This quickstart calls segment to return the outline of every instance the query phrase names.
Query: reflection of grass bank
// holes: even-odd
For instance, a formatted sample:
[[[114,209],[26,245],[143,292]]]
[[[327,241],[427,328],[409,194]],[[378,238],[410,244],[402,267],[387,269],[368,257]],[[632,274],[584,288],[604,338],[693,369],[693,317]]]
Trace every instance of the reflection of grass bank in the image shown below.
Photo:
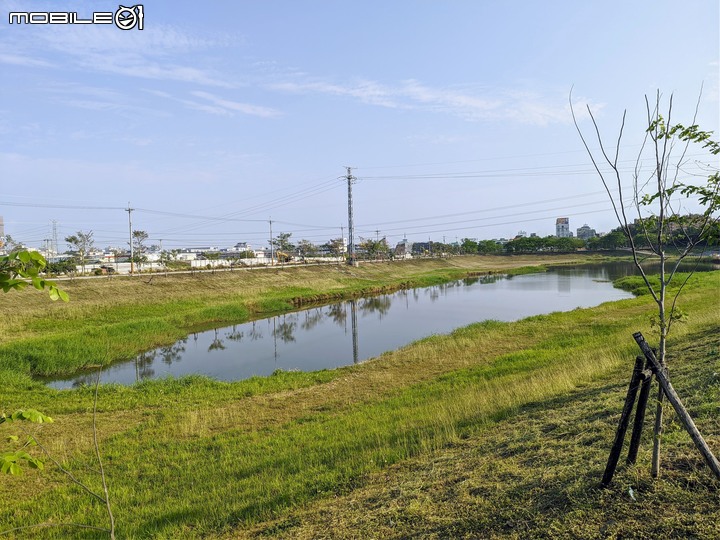
[[[287,373],[236,383],[220,383],[198,378],[101,389],[99,422],[120,537],[234,537],[252,529],[274,536],[343,537],[436,535],[441,536],[541,536],[547,525],[550,536],[602,537],[601,525],[627,536],[653,536],[658,523],[700,536],[717,530],[717,503],[707,471],[683,473],[667,487],[653,487],[641,469],[621,472],[613,492],[592,491],[601,475],[636,350],[631,334],[639,329],[647,333],[651,302],[646,296],[595,307],[533,317],[514,323],[485,322],[423,340],[364,364],[315,374]],[[30,403],[56,417],[56,423],[45,427],[46,437],[77,470],[91,465],[88,433],[90,390],[58,392],[27,382],[2,399],[8,410]],[[83,496],[63,483],[51,484],[55,474],[30,471],[24,482],[12,478],[0,486],[0,499],[19,501],[16,512],[0,515],[0,529],[62,516],[81,523],[102,522],[101,509],[80,502]],[[687,381],[675,378],[677,388],[691,389],[686,402],[713,449],[720,445],[717,404],[718,343],[709,344],[691,358],[703,365]],[[720,323],[716,297],[720,273],[695,275],[683,302],[691,317],[687,324],[678,326],[670,347],[690,347],[689,332],[717,335]],[[671,462],[677,455],[667,446],[667,467],[701,466],[672,423],[668,436],[681,443],[680,465]],[[683,508],[695,508],[691,524],[679,522]],[[632,503],[625,496],[629,484],[644,498]],[[663,516],[647,519],[657,507],[645,501],[664,504]],[[407,471],[404,464],[409,458],[424,477]],[[43,531],[43,537],[63,537],[62,531]],[[447,476],[432,471],[435,463]]]
[[[28,293],[3,295],[0,307],[0,371],[28,374],[67,374],[87,366],[104,365],[116,360],[131,358],[138,353],[161,345],[169,345],[193,331],[241,322],[260,315],[287,311],[305,303],[327,301],[395,290],[405,287],[429,286],[466,276],[470,272],[516,272],[535,271],[544,264],[588,260],[588,256],[528,256],[524,257],[460,257],[443,260],[424,260],[362,265],[358,268],[338,267],[307,267],[161,276],[68,281],[61,283],[72,297],[68,304],[49,304],[45,295]]]

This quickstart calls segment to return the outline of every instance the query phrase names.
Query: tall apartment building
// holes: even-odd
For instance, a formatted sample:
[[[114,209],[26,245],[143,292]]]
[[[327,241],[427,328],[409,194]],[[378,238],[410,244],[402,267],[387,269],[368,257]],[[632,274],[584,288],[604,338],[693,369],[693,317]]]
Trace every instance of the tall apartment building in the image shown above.
[[[569,218],[566,217],[556,218],[556,237],[562,238],[571,237],[572,235],[569,224]]]

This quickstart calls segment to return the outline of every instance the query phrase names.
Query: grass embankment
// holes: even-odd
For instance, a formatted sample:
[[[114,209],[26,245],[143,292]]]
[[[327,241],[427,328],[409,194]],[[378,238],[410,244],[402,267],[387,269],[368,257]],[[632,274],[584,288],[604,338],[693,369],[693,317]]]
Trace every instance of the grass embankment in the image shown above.
[[[0,296],[0,374],[7,378],[13,374],[57,375],[131,358],[143,351],[173,343],[195,330],[233,324],[264,315],[292,309],[302,304],[389,291],[404,287],[427,286],[463,277],[474,272],[524,272],[523,267],[601,259],[597,256],[569,255],[563,256],[490,257],[459,257],[447,260],[424,260],[362,265],[358,268],[340,267],[296,267],[228,272],[107,278],[87,280],[63,281],[60,285],[71,295],[70,303],[49,303],[45,294],[34,291]]]
[[[711,538],[720,533],[717,486],[675,422],[664,439],[666,479],[655,483],[648,479],[648,440],[644,442],[637,468],[621,469],[610,491],[595,490],[605,464],[636,350],[631,334],[638,329],[647,332],[652,299],[641,297],[592,308],[534,317],[514,323],[487,322],[429,338],[365,364],[312,374],[288,373],[233,384],[198,379],[144,383],[136,387],[101,387],[99,429],[120,538],[225,538],[249,536],[327,538],[406,537],[652,537],[693,536]],[[670,350],[683,351],[670,361],[675,383],[712,449],[720,448],[718,331],[720,324],[717,299],[720,272],[694,275],[684,293],[683,307],[691,316],[688,323],[676,327]],[[12,511],[0,514],[0,530],[49,520],[104,524],[103,510],[53,469],[42,473],[30,470],[24,479],[8,478],[0,485],[0,500],[13,501]],[[43,437],[67,465],[97,486],[90,450],[91,390],[56,391],[28,383],[1,401],[7,410],[31,403],[57,419],[43,428]],[[42,529],[37,537],[94,537],[76,529]],[[693,351],[694,335],[703,340]]]

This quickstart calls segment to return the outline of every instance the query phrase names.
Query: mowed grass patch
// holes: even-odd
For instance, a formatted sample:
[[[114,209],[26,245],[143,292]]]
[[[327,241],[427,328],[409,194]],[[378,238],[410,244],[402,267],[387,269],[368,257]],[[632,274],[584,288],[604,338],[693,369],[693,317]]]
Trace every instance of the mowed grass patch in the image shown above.
[[[282,537],[294,527],[272,528],[278,523],[296,523],[296,508],[358,493],[374,476],[403,461],[432,455],[476,437],[481,439],[528,407],[567,395],[612,373],[626,381],[636,351],[631,332],[647,328],[653,302],[643,297],[585,309],[530,318],[516,323],[483,323],[424,340],[365,364],[325,373],[327,378],[293,389],[281,386],[247,397],[232,391],[241,387],[226,383],[216,388],[200,379],[203,387],[194,400],[183,400],[191,391],[178,388],[178,400],[172,394],[181,383],[170,381],[152,384],[155,408],[142,406],[140,397],[129,397],[140,389],[116,390],[127,399],[126,407],[109,392],[101,400],[108,400],[123,419],[132,410],[140,417],[119,432],[109,432],[102,442],[121,537],[132,538],[164,538],[239,535],[257,528]],[[13,516],[0,516],[2,526],[29,524],[29,520],[65,519],[88,523],[102,521],[102,511],[77,502],[81,495],[60,482],[51,488],[24,493]],[[677,327],[676,339],[698,330],[709,332],[719,327],[720,317],[712,291],[718,290],[718,274],[696,275],[697,287],[689,289],[685,301],[692,316],[687,324]],[[573,435],[567,444],[577,440],[593,446],[602,438],[596,423],[613,415],[614,408],[596,410],[584,439]],[[81,471],[93,466],[86,451],[69,457],[69,464]],[[512,446],[504,453],[508,459],[543,445],[542,441],[529,441],[527,448]],[[487,481],[502,484],[515,476],[515,463],[509,460],[507,477]],[[407,517],[409,532],[413,516],[422,522],[424,509],[415,507]],[[56,392],[56,401],[77,400],[74,392]],[[13,402],[33,398],[30,391],[13,397]],[[60,531],[42,531],[43,537],[63,537]],[[164,384],[171,385],[162,400],[158,395]],[[479,531],[468,524],[456,530]],[[44,477],[32,472],[35,483]],[[532,466],[546,466],[542,460]]]
[[[267,522],[216,536],[220,538],[533,538],[586,539],[623,538],[695,538],[708,540],[720,537],[720,487],[670,407],[665,408],[661,479],[650,478],[653,408],[649,409],[637,464],[627,467],[624,453],[612,484],[607,490],[599,487],[632,370],[632,358],[625,358],[622,364],[560,396],[528,403],[504,421],[448,444],[434,452],[424,453],[368,476],[366,483],[340,496],[322,499]],[[714,327],[670,341],[669,362],[673,383],[710,446],[718,453],[720,445],[720,327]]]

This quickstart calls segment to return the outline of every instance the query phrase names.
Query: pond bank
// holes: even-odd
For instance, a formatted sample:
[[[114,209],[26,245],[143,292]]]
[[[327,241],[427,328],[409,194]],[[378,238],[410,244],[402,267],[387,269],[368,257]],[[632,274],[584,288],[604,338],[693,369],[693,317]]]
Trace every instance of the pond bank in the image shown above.
[[[575,254],[571,255],[519,256],[473,256],[366,264],[356,268],[341,266],[274,269],[190,275],[98,279],[62,283],[71,298],[68,304],[49,303],[45,295],[28,293],[5,295],[0,306],[0,317],[4,322],[0,331],[0,372],[30,375],[69,374],[81,369],[133,358],[142,351],[171,344],[193,331],[242,322],[265,315],[291,310],[301,303],[323,297],[348,298],[378,290],[396,290],[404,287],[433,285],[464,277],[471,273],[497,272],[518,273],[540,269],[545,265],[596,262],[607,259],[597,255]]]

